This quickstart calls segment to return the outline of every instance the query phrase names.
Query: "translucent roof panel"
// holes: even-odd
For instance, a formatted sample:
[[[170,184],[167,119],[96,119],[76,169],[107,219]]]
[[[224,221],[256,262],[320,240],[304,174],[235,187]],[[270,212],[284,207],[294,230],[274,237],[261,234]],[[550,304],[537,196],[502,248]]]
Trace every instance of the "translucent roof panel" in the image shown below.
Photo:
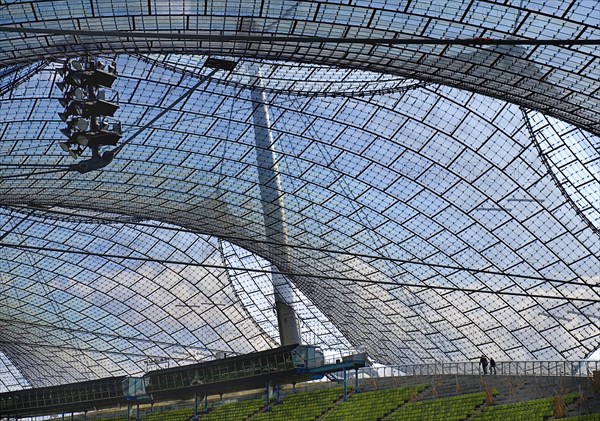
[[[360,2],[347,5],[331,1],[116,2],[100,0],[91,2],[17,2],[0,6],[0,309],[0,381],[4,389],[45,385],[119,374],[139,374],[147,369],[211,358],[218,352],[243,353],[279,346],[272,279],[283,276],[293,288],[288,300],[298,315],[303,341],[331,349],[364,349],[379,363],[471,360],[483,352],[499,360],[586,358],[600,346],[600,126],[597,112],[600,100],[600,64],[597,45],[487,45],[485,40],[599,40],[600,10],[597,2]],[[115,117],[123,123],[123,146],[109,166],[82,174],[68,169],[76,162],[61,149],[59,71],[67,57],[99,55],[116,63],[119,104]],[[360,42],[356,40],[446,40],[458,38],[483,41],[468,44]],[[212,73],[205,65],[208,55],[236,61],[235,70]],[[277,214],[266,194],[276,195],[284,210]],[[276,165],[263,165],[264,152],[271,154]],[[268,133],[268,150],[256,140]],[[350,42],[328,42],[324,37],[344,38]],[[301,41],[306,36],[321,37],[319,42]]]

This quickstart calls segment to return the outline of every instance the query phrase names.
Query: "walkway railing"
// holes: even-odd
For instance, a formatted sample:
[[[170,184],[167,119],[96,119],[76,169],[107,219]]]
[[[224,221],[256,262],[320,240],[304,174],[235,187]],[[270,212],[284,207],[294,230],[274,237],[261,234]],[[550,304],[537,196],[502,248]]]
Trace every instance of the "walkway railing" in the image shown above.
[[[496,375],[541,376],[590,377],[594,371],[600,371],[600,361],[593,361],[586,360],[582,361],[496,361]],[[375,370],[378,377],[387,377],[441,375],[481,375],[483,371],[478,362],[468,361],[464,362],[446,362],[400,365],[380,367],[369,367],[359,370],[359,378],[363,374],[373,377]],[[489,366],[486,373],[491,374]]]

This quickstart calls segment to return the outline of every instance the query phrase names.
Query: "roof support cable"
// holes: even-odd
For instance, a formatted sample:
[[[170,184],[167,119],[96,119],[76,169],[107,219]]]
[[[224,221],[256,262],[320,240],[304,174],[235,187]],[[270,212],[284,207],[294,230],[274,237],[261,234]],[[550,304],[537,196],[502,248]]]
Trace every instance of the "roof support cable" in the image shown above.
[[[416,260],[403,259],[363,253],[352,253],[352,256],[372,260],[387,260],[399,264],[404,264],[438,268],[446,270],[462,271],[473,273],[507,277],[554,283],[562,285],[574,285],[600,288],[600,285],[590,285],[579,281],[555,279],[542,276],[522,274],[485,269],[432,263]],[[99,221],[98,224],[133,224],[140,226],[165,230],[174,230],[178,232],[193,233],[199,235],[203,234],[196,231],[166,226],[161,226],[136,220],[123,220],[112,217],[89,215],[80,218],[87,218],[91,221]],[[348,251],[296,244],[291,243],[287,246],[294,249],[319,252],[344,256],[350,256]],[[36,211],[55,214],[60,216],[47,219],[70,223],[82,223],[80,219],[73,221],[68,218],[78,216],[68,212],[63,212],[53,209],[43,209],[35,208]],[[249,238],[224,235],[220,235],[219,238],[241,247],[249,248],[246,243]],[[251,243],[280,246],[286,245],[275,241],[270,241],[253,238]],[[32,209],[31,205],[12,205],[1,207],[9,210],[18,209],[24,211]],[[23,248],[23,246],[14,245],[6,243],[0,243],[0,247],[6,247]],[[72,250],[51,250],[68,253],[79,253]],[[38,250],[47,250],[42,247]],[[127,259],[126,255],[120,258]],[[303,274],[310,277],[310,274]]]
[[[177,265],[218,269],[225,269],[235,271],[243,271],[255,273],[275,274],[290,277],[303,277],[322,280],[324,282],[339,281],[377,285],[388,285],[398,287],[405,287],[438,290],[499,295],[531,297],[565,301],[578,301],[600,303],[600,294],[593,288],[600,288],[600,285],[591,285],[585,284],[598,298],[581,297],[567,296],[559,296],[522,292],[513,292],[505,290],[497,290],[459,287],[457,286],[437,285],[390,281],[377,281],[366,278],[356,278],[345,276],[336,276],[306,272],[285,271],[273,269],[269,270],[265,269],[227,266],[220,264],[212,264],[189,261],[183,261],[160,259],[155,258],[97,253],[88,251],[26,245],[22,244],[0,243],[0,248],[9,248],[40,251],[45,253],[60,253],[101,257],[105,259],[113,259],[144,262],[155,262],[164,265]],[[513,276],[528,279],[542,279],[534,276],[493,273],[500,276]],[[543,279],[548,282],[557,282],[563,284],[582,284],[577,282]],[[466,270],[472,272],[490,273],[484,270],[456,268],[459,270]],[[406,262],[418,265],[422,262]],[[441,265],[430,265],[440,267]]]
[[[0,98],[12,92],[15,88],[24,83],[40,71],[44,69],[48,64],[46,61],[40,61],[32,64],[18,65],[0,70]]]
[[[536,134],[532,126],[528,115],[528,111],[523,107],[519,107],[522,113],[531,141],[534,145],[542,162],[546,169],[547,173],[561,193],[564,198],[573,209],[575,212],[588,227],[596,236],[600,237],[600,229],[594,225],[571,197],[558,179],[552,168],[551,164],[542,149],[540,144],[537,139]]]
[[[567,46],[600,45],[600,39],[575,39],[571,38],[565,39],[515,39],[511,38],[501,39],[496,39],[476,37],[447,39],[417,38],[390,38],[356,37],[297,36],[249,35],[207,35],[195,33],[164,32],[148,31],[90,30],[80,30],[49,28],[40,28],[17,26],[4,26],[0,26],[0,32],[68,36],[89,36],[104,40],[108,38],[125,39],[139,39],[146,40],[150,39],[188,41],[198,41],[210,43],[239,42],[265,44],[271,45],[279,42],[303,44],[353,44],[376,45],[471,45],[475,46],[490,45],[540,45]]]

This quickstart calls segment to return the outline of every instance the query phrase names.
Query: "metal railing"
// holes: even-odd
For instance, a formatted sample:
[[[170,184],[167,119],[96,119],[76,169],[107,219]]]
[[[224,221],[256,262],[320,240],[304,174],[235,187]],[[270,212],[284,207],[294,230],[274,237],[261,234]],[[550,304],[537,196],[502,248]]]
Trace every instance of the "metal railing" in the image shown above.
[[[594,371],[600,371],[600,361],[583,360],[579,361],[496,361],[496,375],[532,376],[552,376],[575,377],[590,377]],[[377,371],[378,377],[424,376],[439,375],[480,375],[484,374],[479,362],[467,361],[465,362],[444,362],[400,365],[377,367],[370,367],[359,370],[359,377],[361,373],[372,376],[373,371]],[[488,375],[492,374],[488,364],[487,371]]]

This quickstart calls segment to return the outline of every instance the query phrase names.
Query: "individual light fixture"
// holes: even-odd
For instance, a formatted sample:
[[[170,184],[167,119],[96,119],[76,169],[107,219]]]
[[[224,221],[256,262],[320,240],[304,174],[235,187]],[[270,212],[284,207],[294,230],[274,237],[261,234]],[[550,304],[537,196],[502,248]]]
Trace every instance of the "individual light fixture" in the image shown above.
[[[78,148],[70,149],[69,152],[70,156],[75,159],[81,156],[83,152],[83,149],[79,146],[76,147]]]
[[[76,158],[77,158],[83,153],[83,149],[78,144],[76,148],[72,148],[72,146],[76,146],[69,142],[60,142],[59,145],[63,151],[69,153],[71,157]]]
[[[75,135],[75,141],[80,145],[84,146],[88,146],[89,142],[89,138],[88,135],[79,133],[80,134]]]
[[[110,145],[115,146],[121,138],[121,134],[111,131],[101,131],[95,132],[90,134],[88,140],[88,146],[97,146]]]
[[[86,96],[84,91],[83,89],[79,87],[75,87],[75,88],[71,90],[68,94],[68,96],[72,99],[80,101],[84,100]]]
[[[70,115],[82,115],[86,114],[84,105],[83,101],[85,98],[85,92],[80,88],[74,88],[66,94],[63,98],[59,99],[60,104],[65,108],[65,112],[58,113],[60,118],[65,122]],[[87,113],[86,117],[89,117],[91,114]]]
[[[86,101],[84,110],[81,114],[85,116],[113,116],[118,109],[119,108],[118,104],[112,102],[101,100],[95,100],[93,101]]]
[[[102,60],[97,59],[95,62],[89,63],[89,67],[83,72],[84,76],[84,84],[87,86],[101,86],[111,88],[117,77],[116,66],[114,62],[108,65]]]
[[[83,74],[72,73],[68,73],[65,77],[65,82],[71,85],[76,86],[84,86],[84,82]]]
[[[82,101],[86,99],[86,95],[84,90],[77,87],[70,90],[66,93],[64,97],[60,98],[58,101],[62,106],[66,108],[74,101]],[[78,114],[80,113],[75,113]]]
[[[74,102],[70,102],[63,113],[59,113],[59,117],[63,118],[63,116],[79,116],[90,117],[91,115],[90,113],[86,113],[85,103],[73,101]],[[67,121],[64,118],[63,121]]]
[[[72,59],[68,61],[68,66],[70,70],[77,72],[81,72],[84,70],[83,65],[78,59]]]
[[[90,123],[86,118],[77,117],[72,119],[67,122],[68,126],[60,130],[61,133],[68,137],[71,137],[74,131],[77,132],[84,132],[89,127]],[[63,112],[58,114],[64,114]]]
[[[83,118],[76,118],[71,121],[72,125],[72,127],[78,130],[82,131],[86,130],[89,126],[89,122],[87,119]]]

